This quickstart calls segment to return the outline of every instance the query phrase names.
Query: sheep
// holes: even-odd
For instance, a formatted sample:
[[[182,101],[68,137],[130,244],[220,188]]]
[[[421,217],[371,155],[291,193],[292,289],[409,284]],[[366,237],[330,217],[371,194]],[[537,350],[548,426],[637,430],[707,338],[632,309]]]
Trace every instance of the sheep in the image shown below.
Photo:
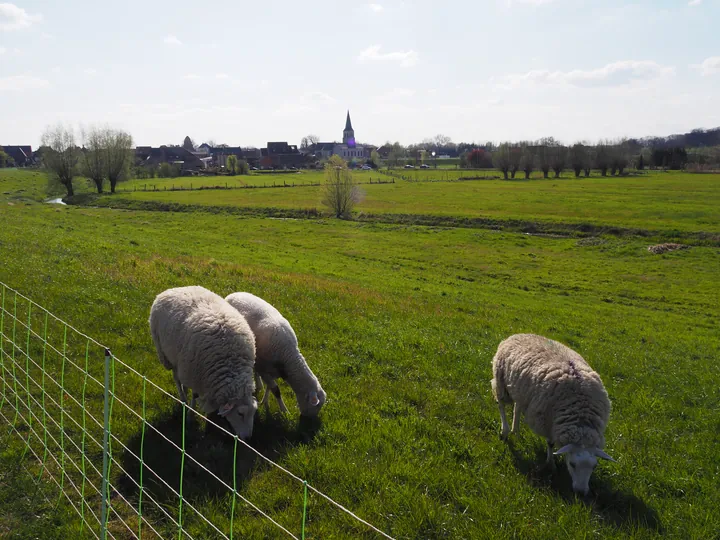
[[[560,343],[541,336],[530,334],[516,334],[501,342],[493,361],[493,378],[491,382],[493,395],[498,404],[502,425],[502,438],[507,439],[509,428],[505,413],[505,404],[514,403],[512,434],[518,431],[521,413],[532,431],[547,440],[547,462],[554,469],[553,444],[560,446],[555,455],[566,454],[566,463],[572,479],[573,491],[587,495],[589,488],[589,480],[599,458],[615,461],[602,450],[605,444],[604,433],[611,407],[607,393],[599,376],[578,353]]]
[[[301,415],[315,417],[326,400],[326,394],[298,348],[297,337],[290,324],[275,307],[255,295],[245,292],[237,292],[226,297],[226,301],[244,316],[255,336],[256,344],[256,358],[255,369],[258,388],[262,387],[263,380],[267,385],[261,404],[268,406],[268,390],[273,393],[282,412],[287,414],[287,408],[283,400],[276,381],[278,377],[284,379],[294,391]]]
[[[258,405],[253,395],[254,389],[253,371],[255,356],[255,338],[245,319],[221,297],[203,287],[191,286],[169,289],[157,295],[152,305],[149,320],[151,335],[161,364],[172,372],[182,402],[187,402],[186,387],[193,390],[191,407],[194,407],[195,395],[200,396],[205,414],[216,410],[220,416],[225,417],[240,438],[249,439],[252,434],[254,416]]]

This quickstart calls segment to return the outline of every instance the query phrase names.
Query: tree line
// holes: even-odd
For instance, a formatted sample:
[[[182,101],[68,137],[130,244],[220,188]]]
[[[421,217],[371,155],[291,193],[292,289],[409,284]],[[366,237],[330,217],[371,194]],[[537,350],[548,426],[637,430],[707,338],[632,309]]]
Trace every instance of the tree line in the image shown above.
[[[72,127],[60,124],[46,128],[42,136],[39,152],[43,165],[48,173],[51,184],[58,184],[65,188],[68,197],[74,195],[74,179],[81,174],[92,182],[98,193],[102,193],[106,182],[109,183],[111,193],[115,193],[117,183],[128,178],[134,154],[133,141],[131,135],[125,131],[107,126],[95,126],[80,131],[82,147],[76,145],[76,133]]]

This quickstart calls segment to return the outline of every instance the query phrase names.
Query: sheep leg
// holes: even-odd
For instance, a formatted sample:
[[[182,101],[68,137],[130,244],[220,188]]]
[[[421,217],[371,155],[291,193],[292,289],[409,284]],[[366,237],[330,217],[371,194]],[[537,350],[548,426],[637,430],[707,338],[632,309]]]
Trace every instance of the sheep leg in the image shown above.
[[[520,421],[520,413],[517,401],[514,405],[513,414],[513,421],[512,428],[511,432],[514,434],[518,433],[519,429]]]
[[[289,412],[282,398],[277,382],[273,378],[268,384],[270,391],[273,393],[281,411],[281,412],[285,413]]]
[[[550,466],[551,470],[555,470],[555,463],[553,451],[553,442],[551,442],[548,438],[547,443],[547,460],[546,465]]]
[[[507,439],[510,429],[507,420],[505,410],[505,405],[502,401],[498,401],[499,410],[501,419],[502,426],[502,430],[501,437],[503,440]]]
[[[260,392],[264,389],[264,386],[262,378],[256,371],[255,374],[256,395],[259,399],[260,396]],[[267,389],[265,389],[265,394],[267,393]],[[262,402],[260,403],[264,403],[264,396]]]
[[[184,388],[177,375],[175,371],[173,369],[173,375],[177,388],[179,396],[181,402],[186,403],[187,401],[187,396],[185,392]]]

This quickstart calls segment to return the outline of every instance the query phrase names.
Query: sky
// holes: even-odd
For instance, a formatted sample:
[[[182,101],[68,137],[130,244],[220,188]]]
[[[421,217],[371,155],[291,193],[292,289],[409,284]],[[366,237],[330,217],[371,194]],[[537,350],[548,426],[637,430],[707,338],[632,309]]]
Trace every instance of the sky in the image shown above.
[[[302,137],[312,133],[327,141],[340,140],[349,109],[358,142],[379,144],[389,140],[409,144],[441,133],[459,141],[533,140],[550,135],[566,143],[630,136],[664,135],[720,126],[720,0],[454,0],[298,1],[275,0],[270,3],[226,1],[158,1],[14,0],[0,4],[0,144],[39,144],[43,130],[61,121],[77,129],[104,124],[130,131],[137,145],[181,144],[186,134],[196,141],[263,147],[268,140],[299,144]]]

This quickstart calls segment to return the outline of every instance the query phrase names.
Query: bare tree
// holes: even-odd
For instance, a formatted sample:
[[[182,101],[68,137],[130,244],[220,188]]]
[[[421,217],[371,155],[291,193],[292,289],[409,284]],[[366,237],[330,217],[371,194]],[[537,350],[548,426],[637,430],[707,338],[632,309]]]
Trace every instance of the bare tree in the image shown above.
[[[504,176],[504,179],[508,180],[508,174],[510,167],[511,162],[510,157],[510,147],[508,143],[502,143],[493,153],[492,157],[495,168],[502,172]]]
[[[525,175],[525,179],[529,179],[535,167],[536,160],[536,156],[535,149],[531,143],[527,142],[522,144],[521,168]]]
[[[56,181],[64,186],[69,197],[74,196],[73,179],[76,174],[79,154],[75,141],[74,129],[60,123],[55,126],[46,128],[41,139],[42,146],[46,147],[43,157],[44,164],[50,175],[51,181]]]
[[[352,172],[348,168],[346,163],[340,156],[334,155],[329,158],[325,166],[325,183],[323,193],[323,204],[332,210],[337,218],[350,218],[353,207],[361,200],[361,193],[359,189],[353,182]]]
[[[610,165],[611,159],[610,145],[606,141],[601,141],[596,145],[595,152],[595,165],[600,171],[602,176],[607,176],[607,172]]]
[[[104,130],[97,127],[91,127],[87,132],[83,129],[82,136],[84,148],[80,162],[82,174],[92,181],[95,185],[98,193],[103,193],[103,184],[107,173],[105,141],[104,136]]]
[[[570,166],[574,172],[576,177],[579,177],[584,169],[587,162],[589,162],[587,148],[581,143],[576,143],[568,150],[568,159]]]
[[[628,164],[629,158],[629,150],[627,140],[623,139],[614,143],[611,148],[611,160],[610,164],[611,170],[611,175],[620,174],[621,176]]]
[[[558,144],[550,147],[550,163],[551,167],[555,173],[555,178],[559,178],[562,172],[565,167],[567,160],[568,150],[565,146]]]
[[[543,178],[548,178],[549,173],[551,166],[551,162],[550,149],[545,139],[538,141],[537,153],[538,159],[538,166],[543,174]]]
[[[305,150],[319,142],[319,136],[310,134],[301,139],[300,149]]]
[[[510,148],[509,157],[510,155],[510,170],[511,178],[514,179],[518,170],[519,170],[522,158],[522,149],[521,145],[517,144],[513,144]]]
[[[121,130],[117,129],[107,128],[104,132],[104,145],[106,152],[106,157],[107,177],[110,183],[111,193],[115,193],[117,183],[127,177],[129,166],[132,161],[133,143],[131,135]]]

